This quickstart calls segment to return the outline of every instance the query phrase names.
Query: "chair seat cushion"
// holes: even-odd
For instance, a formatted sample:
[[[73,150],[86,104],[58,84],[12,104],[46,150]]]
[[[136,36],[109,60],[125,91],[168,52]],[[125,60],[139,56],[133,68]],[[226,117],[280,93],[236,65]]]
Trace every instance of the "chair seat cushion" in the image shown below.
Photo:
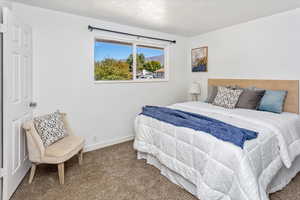
[[[49,146],[45,149],[45,155],[43,159],[45,163],[59,163],[64,162],[79,152],[79,150],[83,149],[84,145],[84,138],[79,136],[71,135],[70,135],[66,137]]]

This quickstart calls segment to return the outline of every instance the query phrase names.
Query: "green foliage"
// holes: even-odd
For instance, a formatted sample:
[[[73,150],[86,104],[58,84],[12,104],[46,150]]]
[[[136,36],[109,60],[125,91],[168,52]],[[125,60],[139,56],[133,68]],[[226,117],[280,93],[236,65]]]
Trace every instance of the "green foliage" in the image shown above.
[[[162,67],[160,63],[161,62],[155,61],[150,61],[144,64],[144,69],[145,69],[151,72],[154,72]]]
[[[144,54],[140,53],[142,54],[137,54],[137,69],[139,70],[143,70],[144,68],[143,69],[145,62],[145,58]],[[132,65],[133,67],[133,56],[134,55],[130,54],[126,61],[129,65],[131,70],[132,70],[131,67]]]
[[[130,67],[128,63],[123,61],[107,58],[102,61],[95,62],[95,80],[131,80],[132,78],[132,74],[130,71]]]
[[[133,58],[132,54],[125,60],[127,61],[112,59],[114,58],[107,58],[101,61],[94,62],[95,66],[95,80],[130,80],[133,78],[132,69],[133,62]],[[137,54],[137,70],[141,71],[142,70],[144,69],[153,72],[163,67],[158,61],[148,61],[147,63],[144,54]]]
[[[139,70],[143,70],[143,69],[145,62],[145,58],[144,54],[137,54],[137,69]]]
[[[132,71],[133,60],[133,56],[131,53],[126,60],[126,61],[130,67],[130,71]]]

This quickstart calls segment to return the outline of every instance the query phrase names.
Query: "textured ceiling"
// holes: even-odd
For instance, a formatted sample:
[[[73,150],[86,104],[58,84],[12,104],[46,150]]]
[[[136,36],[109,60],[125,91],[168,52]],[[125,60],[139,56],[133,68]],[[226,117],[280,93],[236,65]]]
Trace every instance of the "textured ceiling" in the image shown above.
[[[123,24],[135,26],[170,33],[188,36],[193,36],[213,30],[240,23],[292,9],[300,7],[300,0],[14,0],[17,2],[50,9],[106,20]]]

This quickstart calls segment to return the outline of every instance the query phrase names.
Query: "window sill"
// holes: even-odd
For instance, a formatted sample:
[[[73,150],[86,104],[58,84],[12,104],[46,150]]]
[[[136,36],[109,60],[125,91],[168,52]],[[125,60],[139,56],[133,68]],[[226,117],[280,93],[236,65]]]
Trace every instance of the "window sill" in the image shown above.
[[[109,81],[111,80],[94,81],[95,84],[111,84],[126,83],[148,83],[167,82],[170,80],[166,79],[157,79],[155,80],[148,79],[144,80],[113,80]]]

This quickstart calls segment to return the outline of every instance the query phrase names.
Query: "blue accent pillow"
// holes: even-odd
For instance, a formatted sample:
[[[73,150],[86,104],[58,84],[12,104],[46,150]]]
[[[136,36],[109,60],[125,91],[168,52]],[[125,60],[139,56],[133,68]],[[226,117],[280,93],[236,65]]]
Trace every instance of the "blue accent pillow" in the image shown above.
[[[287,96],[287,91],[279,90],[266,90],[265,94],[264,95],[261,100],[258,110],[265,111],[267,111],[277,113],[282,113],[286,96]]]

